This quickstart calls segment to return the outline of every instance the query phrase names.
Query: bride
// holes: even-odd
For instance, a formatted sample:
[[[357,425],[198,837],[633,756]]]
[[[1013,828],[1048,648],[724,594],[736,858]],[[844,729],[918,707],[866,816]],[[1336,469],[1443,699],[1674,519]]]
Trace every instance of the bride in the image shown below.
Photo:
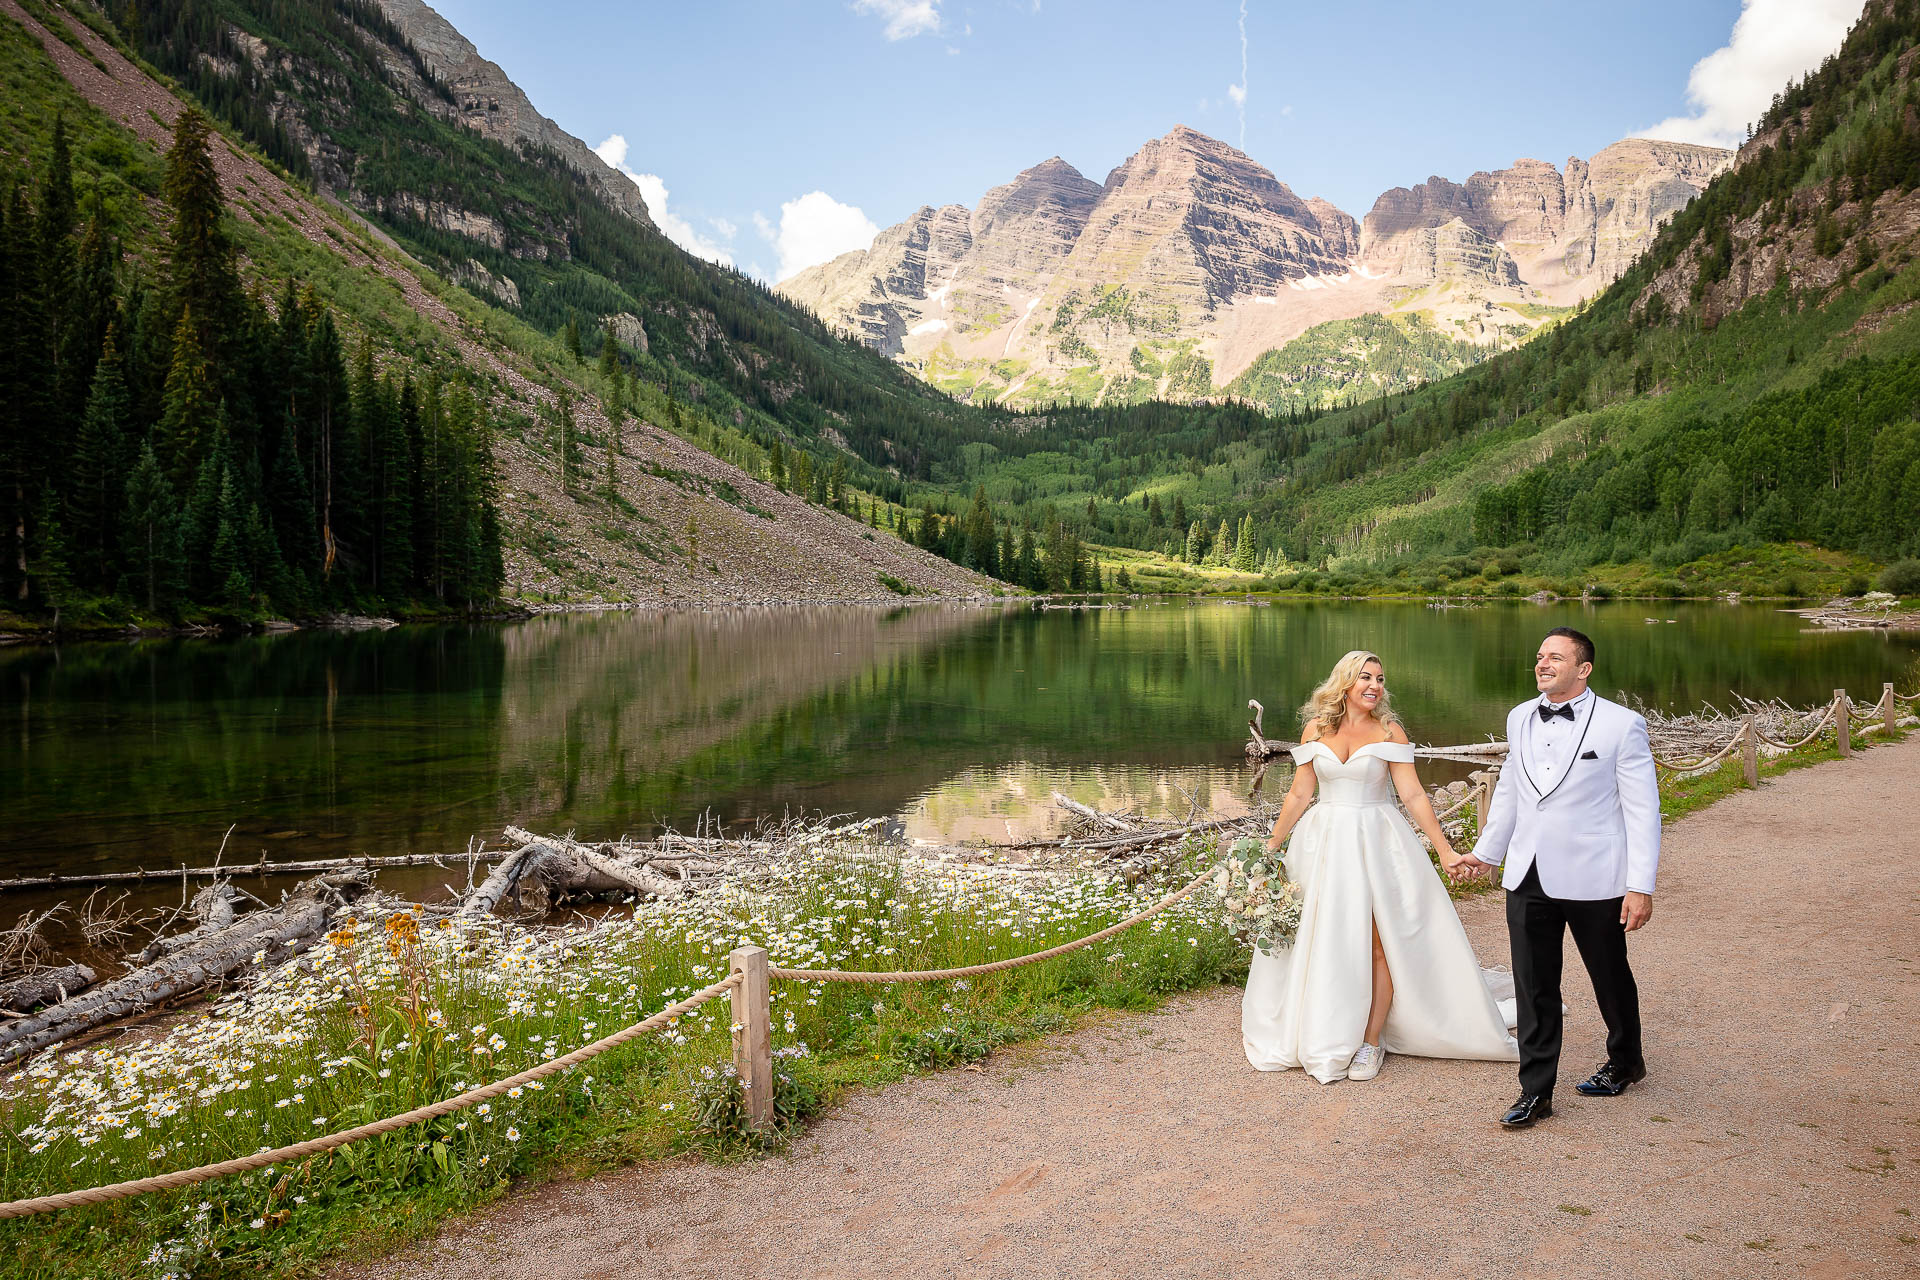
[[[1292,836],[1284,865],[1305,896],[1295,945],[1274,955],[1255,950],[1243,1001],[1243,1040],[1249,1063],[1263,1072],[1300,1067],[1322,1083],[1376,1077],[1388,1051],[1427,1057],[1517,1061],[1517,1047],[1487,982],[1505,975],[1483,975],[1443,884],[1411,828],[1393,804],[1395,792],[1433,845],[1449,875],[1464,875],[1471,863],[1453,851],[1417,778],[1412,745],[1389,705],[1383,665],[1371,652],[1346,653],[1302,708],[1303,743],[1292,751],[1298,769],[1266,845],[1276,851]]]

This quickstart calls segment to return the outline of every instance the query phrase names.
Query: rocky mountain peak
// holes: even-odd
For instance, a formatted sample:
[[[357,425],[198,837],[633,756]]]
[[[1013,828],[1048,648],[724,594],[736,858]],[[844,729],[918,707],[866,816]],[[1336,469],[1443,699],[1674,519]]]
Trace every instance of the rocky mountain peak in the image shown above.
[[[1456,182],[1440,176],[1383,193],[1362,221],[1319,198],[1303,199],[1262,164],[1226,143],[1181,124],[1130,154],[1097,185],[1056,155],[988,191],[966,219],[958,206],[922,210],[877,238],[873,247],[783,282],[782,291],[922,369],[934,382],[963,394],[1046,401],[1068,395],[1208,395],[1258,357],[1324,322],[1409,309],[1466,341],[1509,342],[1541,323],[1539,305],[1566,306],[1614,279],[1662,220],[1695,195],[1729,158],[1711,148],[1630,139],[1561,168],[1530,157]]]

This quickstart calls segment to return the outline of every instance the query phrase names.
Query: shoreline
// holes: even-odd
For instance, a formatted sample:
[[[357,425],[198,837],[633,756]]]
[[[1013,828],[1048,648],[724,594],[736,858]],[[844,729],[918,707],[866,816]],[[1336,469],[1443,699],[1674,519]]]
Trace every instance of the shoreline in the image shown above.
[[[1343,602],[1419,603],[1435,609],[1474,608],[1507,604],[1677,604],[1770,605],[1804,617],[1815,631],[1920,632],[1920,602],[1903,601],[1892,607],[1849,608],[1849,596],[1811,604],[1811,598],[1739,593],[1686,596],[1609,594],[1569,596],[1545,590],[1529,594],[1396,592],[1364,593],[1229,588],[1211,591],[1032,594],[937,594],[703,601],[565,602],[520,601],[509,607],[468,614],[330,615],[301,619],[272,619],[246,624],[203,624],[52,626],[10,615],[0,627],[0,648],[69,643],[109,643],[171,638],[221,640],[309,631],[361,631],[483,623],[520,622],[551,615],[613,613],[705,613],[823,607],[886,608],[936,604],[957,605],[1023,604],[1059,608],[1127,608],[1139,603],[1171,602],[1272,605],[1278,603]]]

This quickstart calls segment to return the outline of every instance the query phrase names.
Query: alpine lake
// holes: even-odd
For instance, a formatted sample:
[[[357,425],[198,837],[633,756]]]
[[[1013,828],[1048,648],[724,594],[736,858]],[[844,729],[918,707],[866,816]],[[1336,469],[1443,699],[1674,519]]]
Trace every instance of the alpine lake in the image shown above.
[[[429,899],[465,882],[464,852],[477,840],[500,848],[505,824],[592,840],[718,825],[733,835],[787,814],[896,817],[908,837],[945,842],[1047,838],[1071,819],[1051,803],[1054,789],[1095,807],[1184,816],[1192,806],[1234,813],[1248,806],[1257,775],[1244,753],[1250,697],[1265,704],[1267,737],[1295,737],[1294,710],[1344,651],[1365,647],[1382,655],[1394,704],[1417,742],[1452,745],[1500,736],[1505,709],[1532,694],[1531,656],[1547,628],[1574,624],[1597,641],[1597,691],[1670,711],[1734,705],[1733,693],[1812,706],[1842,687],[1871,703],[1888,680],[1910,689],[1920,668],[1920,634],[1820,631],[1778,606],[1630,601],[1433,608],[1419,602],[1176,600],[1112,609],[1039,609],[1029,602],[554,614],[516,622],[16,648],[0,652],[0,835],[5,877],[202,865],[267,861],[408,853],[455,855],[457,863],[382,872],[383,885]],[[1428,784],[1466,776],[1470,765],[1422,760]],[[135,902],[177,902],[180,881],[136,888]],[[15,892],[0,918],[56,899]],[[1288,771],[1283,757],[1256,798],[1276,799]]]

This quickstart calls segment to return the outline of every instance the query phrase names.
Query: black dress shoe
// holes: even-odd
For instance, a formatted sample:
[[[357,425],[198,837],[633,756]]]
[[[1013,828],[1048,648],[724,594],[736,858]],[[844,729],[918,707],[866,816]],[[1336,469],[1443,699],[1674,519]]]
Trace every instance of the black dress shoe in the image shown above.
[[[1552,1116],[1551,1095],[1523,1095],[1499,1118],[1499,1123],[1510,1130],[1531,1127],[1536,1121]]]
[[[1608,1060],[1590,1078],[1576,1085],[1577,1092],[1588,1097],[1613,1097],[1623,1093],[1629,1085],[1643,1080],[1647,1074],[1644,1064],[1628,1070]]]

